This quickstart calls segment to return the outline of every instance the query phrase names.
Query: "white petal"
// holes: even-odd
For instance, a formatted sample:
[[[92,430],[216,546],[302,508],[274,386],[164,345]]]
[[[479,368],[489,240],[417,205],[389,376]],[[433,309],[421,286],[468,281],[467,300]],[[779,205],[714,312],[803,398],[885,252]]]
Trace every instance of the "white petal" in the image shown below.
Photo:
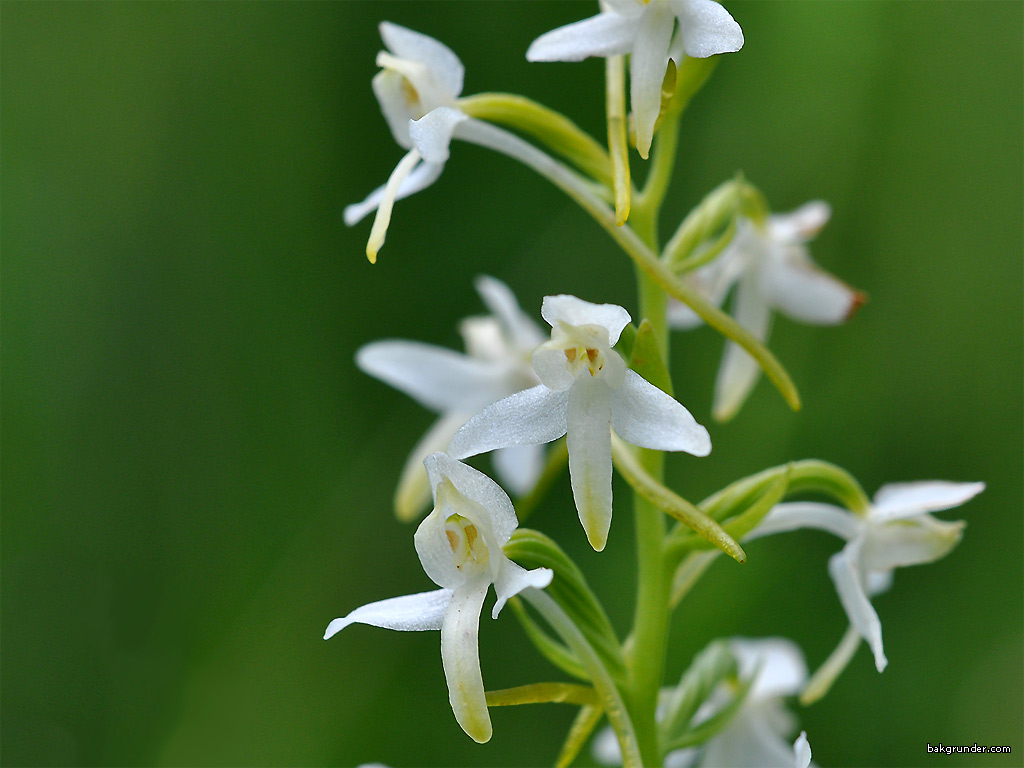
[[[421,105],[410,103],[406,77],[398,71],[386,68],[379,71],[373,78],[371,82],[372,89],[376,97],[382,113],[397,144],[407,150],[413,148],[409,134],[409,120],[423,114]]]
[[[458,722],[465,732],[477,742],[484,743],[490,739],[492,731],[486,703],[485,694],[479,660],[478,638],[480,613],[489,583],[482,580],[455,592],[444,618],[441,628],[441,655],[452,708]]]
[[[636,30],[637,22],[635,18],[625,17],[615,13],[602,13],[596,16],[555,29],[538,37],[529,47],[526,56],[530,62],[547,61],[579,61],[592,56],[605,57],[624,54],[630,51]]]
[[[610,304],[594,304],[570,295],[556,295],[543,297],[541,313],[544,320],[554,327],[560,322],[575,326],[594,325],[604,327],[609,333],[609,346],[615,346],[622,331],[631,319],[629,313],[621,306]]]
[[[760,370],[756,361],[738,345],[731,341],[727,343],[723,361],[718,373],[714,402],[714,415],[721,420],[730,418],[737,412],[756,382]],[[756,283],[757,277],[755,273],[749,273],[741,281],[737,289],[734,312],[736,320],[761,341],[766,340],[771,318],[769,306],[760,295]]]
[[[452,598],[452,592],[446,589],[431,591],[377,601],[358,608],[346,616],[332,620],[324,633],[324,640],[328,639],[352,623],[360,623],[385,628],[404,631],[419,631],[440,629],[445,612]]]
[[[384,340],[365,345],[356,352],[356,363],[360,369],[410,396],[426,407],[436,411],[454,411],[470,413],[500,397],[506,390],[504,368],[444,348],[413,341],[397,340]]]
[[[567,391],[575,382],[575,377],[569,366],[564,347],[553,341],[543,344],[535,349],[531,357],[532,366],[537,377],[545,386],[554,391]]]
[[[865,575],[866,590],[869,597],[884,593],[891,589],[893,582],[893,570],[886,570],[884,571],[867,571]]]
[[[554,392],[541,384],[503,399],[485,408],[468,421],[456,434],[452,440],[449,451],[454,458],[462,458],[509,446],[539,444],[553,441],[566,433],[566,417],[569,395],[565,392]]]
[[[522,496],[532,491],[544,469],[544,448],[540,445],[526,445],[497,449],[492,458],[496,473],[503,484],[516,496]]]
[[[917,482],[885,485],[875,494],[871,516],[873,521],[886,521],[902,519],[925,513],[940,511],[960,506],[983,491],[986,485],[982,482],[968,483],[956,483],[940,481],[923,481]]]
[[[785,697],[798,693],[805,683],[807,676],[807,670],[803,655],[798,646],[787,638],[757,638],[755,639],[733,638],[729,640],[729,647],[737,661],[741,677],[746,677],[753,674],[757,669],[758,674],[749,694],[751,701]]]
[[[778,533],[793,531],[806,528],[822,530],[833,534],[848,541],[858,536],[863,529],[863,523],[859,518],[845,510],[828,504],[813,502],[789,502],[775,505],[755,530],[748,534],[743,540],[747,541]]]
[[[792,768],[794,755],[790,742],[784,740],[757,708],[743,707],[729,726],[706,744],[701,765],[706,766],[737,768]]]
[[[504,282],[490,276],[482,275],[475,278],[474,285],[481,298],[490,311],[501,323],[505,331],[519,349],[530,351],[544,342],[547,338],[535,321],[522,311],[514,294]]]
[[[679,330],[690,330],[699,327],[703,324],[703,320],[691,308],[679,301],[674,299],[670,299],[667,309],[667,319],[670,327]]]
[[[933,562],[945,556],[959,543],[965,523],[940,521],[930,517],[921,517],[910,521],[889,523],[879,527],[873,525],[863,549],[862,558],[863,567],[870,571],[887,571],[893,568]]]
[[[381,36],[388,49],[398,57],[424,63],[435,79],[454,98],[461,93],[463,85],[464,69],[459,59],[449,48],[433,38],[389,22],[382,22],[379,28]]]
[[[837,590],[841,602],[851,624],[868,643],[874,655],[877,671],[882,672],[888,663],[883,648],[881,623],[864,590],[860,575],[859,563],[861,542],[856,540],[847,545],[843,550],[832,557],[829,562],[829,571]]]
[[[769,220],[769,229],[773,240],[786,243],[797,243],[804,242],[814,237],[825,225],[831,217],[831,209],[827,202],[816,200],[807,203],[792,212],[785,214],[773,214]]]
[[[632,50],[630,62],[630,86],[631,106],[635,120],[637,150],[642,158],[647,158],[653,138],[654,128],[661,109],[662,87],[669,59],[668,51],[675,22],[671,9],[665,3],[657,2],[648,5],[640,20],[640,24]]]
[[[507,558],[503,562],[497,579],[495,583],[495,590],[497,598],[492,610],[492,618],[496,619],[508,599],[528,588],[543,589],[549,585],[553,577],[553,571],[547,568],[538,568],[528,571]]]
[[[801,731],[793,746],[795,760],[794,762],[795,768],[809,768],[812,756],[811,749],[805,731]]]
[[[436,488],[443,478],[447,478],[464,497],[482,508],[488,517],[486,524],[497,540],[497,546],[501,547],[506,543],[518,524],[514,508],[508,496],[493,480],[483,473],[443,453],[438,452],[426,458],[425,465],[432,487]]]
[[[611,766],[622,766],[622,755],[620,745],[613,729],[609,726],[602,729],[593,740],[591,749],[594,759],[601,764]]]
[[[737,51],[743,46],[744,40],[741,28],[723,6],[713,0],[673,0],[679,22],[685,50],[690,57],[703,58],[717,54]]]
[[[610,430],[611,424],[611,390],[603,381],[583,377],[569,390],[567,422],[568,428],[567,442],[569,455],[570,480],[579,517],[592,547],[597,551],[604,550],[612,517],[612,467]]]
[[[441,164],[446,162],[450,154],[449,149],[453,134],[457,125],[468,118],[462,111],[449,107],[437,107],[418,120],[411,121],[409,125],[410,137],[414,147],[420,152],[426,162]]]
[[[760,290],[768,302],[793,320],[820,325],[833,325],[842,323],[849,319],[864,302],[862,294],[830,274],[822,270],[809,259],[803,246],[776,246],[775,257],[765,260],[760,271]]]
[[[438,585],[450,590],[461,589],[470,577],[461,571],[456,564],[446,531],[446,522],[451,512],[448,505],[450,490],[438,492],[438,483],[431,477],[431,486],[437,499],[431,512],[421,521],[414,535],[414,545],[422,566],[428,577]]]
[[[394,503],[396,514],[401,521],[408,522],[418,517],[428,506],[432,497],[432,491],[423,462],[426,457],[437,451],[446,450],[455,432],[466,421],[466,414],[445,414],[435,422],[416,445],[408,457],[404,466],[395,492]]]
[[[401,181],[394,199],[398,200],[409,196],[433,184],[441,174],[444,166],[421,162]],[[373,191],[363,202],[350,205],[345,208],[343,216],[346,226],[353,226],[378,208],[387,190],[387,183]]]
[[[634,371],[627,368],[623,385],[620,389],[613,389],[611,395],[612,425],[617,434],[628,442],[642,447],[665,451],[684,451],[696,456],[707,456],[711,450],[711,442],[707,430],[697,422],[687,409],[670,396],[644,379]]]

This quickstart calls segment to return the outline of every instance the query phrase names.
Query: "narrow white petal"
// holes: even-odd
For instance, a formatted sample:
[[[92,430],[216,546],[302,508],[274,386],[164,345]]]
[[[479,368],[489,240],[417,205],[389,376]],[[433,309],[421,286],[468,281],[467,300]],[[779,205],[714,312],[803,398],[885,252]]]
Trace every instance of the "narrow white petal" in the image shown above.
[[[864,296],[834,276],[822,270],[809,259],[803,246],[776,246],[775,256],[765,261],[760,272],[760,289],[767,302],[795,321],[821,325],[834,325],[843,323],[851,317],[864,302]]]
[[[798,693],[805,683],[807,676],[807,668],[801,651],[795,643],[785,638],[772,637],[755,639],[739,638],[729,639],[729,648],[738,663],[740,675],[745,678],[758,670],[758,674],[749,694],[752,700],[757,700],[786,697]]]
[[[463,85],[464,69],[458,57],[449,48],[433,38],[389,22],[382,22],[379,28],[381,36],[388,49],[398,57],[415,61],[425,64],[435,78],[453,98],[461,93]]]
[[[729,419],[737,412],[756,382],[760,370],[756,361],[738,345],[731,341],[727,343],[723,361],[718,373],[714,402],[714,416],[721,420]],[[758,291],[756,274],[750,273],[741,280],[737,289],[734,312],[736,320],[761,341],[766,341],[771,318],[770,309]]]
[[[492,618],[496,619],[509,598],[514,596],[528,588],[543,589],[549,585],[553,577],[553,571],[547,568],[538,568],[528,571],[512,561],[505,558],[495,583],[495,590],[497,598],[492,610]]]
[[[886,571],[894,568],[932,562],[945,556],[959,543],[965,523],[961,521],[953,522],[942,521],[929,517],[922,517],[909,521],[899,521],[879,526],[873,526],[864,547],[862,557],[863,567],[870,571]]]
[[[957,483],[941,481],[923,481],[917,482],[885,485],[875,494],[871,516],[873,521],[890,521],[953,508],[962,505],[985,489],[984,482],[966,483]]]
[[[544,448],[540,445],[525,445],[505,448],[496,450],[492,458],[498,477],[511,493],[517,496],[522,496],[532,491],[544,469]]]
[[[592,547],[597,551],[604,550],[612,517],[612,467],[610,430],[611,424],[611,391],[603,381],[581,378],[569,391],[567,420],[568,426],[567,442],[569,455],[570,480],[579,517]]]
[[[456,411],[471,413],[498,398],[506,391],[504,368],[448,349],[414,341],[396,340],[384,340],[365,345],[356,352],[356,363],[361,370],[410,396],[426,407],[436,411]]]
[[[654,128],[661,109],[662,87],[669,60],[668,51],[672,36],[675,20],[670,8],[665,2],[649,3],[641,18],[630,60],[630,86],[631,106],[635,120],[637,150],[642,158],[647,158],[653,138]]]
[[[395,511],[399,519],[407,523],[420,516],[429,506],[432,495],[432,489],[423,463],[425,458],[434,452],[446,450],[457,429],[465,422],[467,414],[446,414],[433,424],[416,445],[407,459],[397,485],[394,498]]]
[[[805,731],[801,731],[793,746],[795,759],[794,764],[795,768],[809,768],[812,756],[811,749]]]
[[[486,701],[479,659],[478,639],[480,614],[489,583],[483,580],[458,590],[453,595],[441,627],[441,655],[452,708],[458,722],[465,732],[477,742],[484,743],[490,739],[492,731]]]
[[[431,591],[377,601],[358,608],[346,616],[332,620],[324,633],[324,640],[328,639],[352,623],[360,623],[383,628],[406,631],[440,630],[444,615],[452,598],[452,591],[445,589]]]
[[[500,448],[518,445],[528,445],[550,442],[566,434],[566,417],[569,395],[565,392],[554,392],[541,384],[503,399],[485,408],[468,421],[456,434],[452,440],[449,451],[454,458],[464,458]]]
[[[419,153],[414,149],[408,152],[397,165],[388,180],[381,196],[366,248],[366,252],[371,263],[375,263],[377,254],[385,242],[386,232],[389,225],[393,206],[402,184],[421,160]]]
[[[609,332],[609,346],[615,346],[622,331],[631,319],[629,314],[623,307],[612,304],[596,304],[582,300],[574,296],[564,294],[543,297],[541,313],[544,320],[554,327],[560,322],[575,326],[594,325],[604,327]]]
[[[634,371],[627,368],[623,385],[620,389],[613,389],[611,395],[612,425],[616,433],[626,441],[642,447],[665,451],[684,451],[696,456],[707,456],[711,450],[711,442],[707,430],[697,422],[687,409],[670,396],[644,379]]]
[[[518,524],[514,508],[508,496],[493,480],[483,473],[443,453],[438,452],[426,458],[424,465],[435,489],[443,477],[449,479],[460,494],[481,507],[488,517],[486,527],[490,529],[497,540],[497,546],[503,546],[508,540]]]
[[[685,51],[690,57],[703,58],[716,54],[739,51],[745,41],[739,25],[721,4],[712,0],[672,0],[678,16]]]
[[[831,208],[827,202],[819,200],[809,202],[789,213],[772,215],[769,220],[769,227],[772,239],[778,242],[793,243],[804,242],[814,237],[827,223],[831,216]]]
[[[859,518],[845,510],[828,504],[813,502],[789,502],[775,505],[755,530],[748,534],[744,540],[748,541],[769,535],[807,528],[826,531],[848,541],[858,536],[863,529],[863,523]]]
[[[490,276],[482,275],[475,278],[474,285],[484,303],[490,311],[499,321],[503,328],[520,350],[531,350],[545,341],[547,337],[541,330],[537,323],[522,310],[514,294],[504,282]]]
[[[829,571],[844,609],[852,625],[868,643],[874,655],[877,670],[882,673],[887,664],[883,648],[881,623],[865,592],[860,573],[860,540],[855,540],[847,545],[843,550],[832,557],[829,562]]]
[[[637,20],[614,13],[602,13],[596,16],[555,29],[538,37],[529,47],[526,56],[529,61],[561,61],[566,62],[579,61],[592,56],[606,57],[630,52],[636,29]]]
[[[429,112],[420,119],[411,121],[409,125],[410,138],[414,146],[427,163],[443,164],[448,160],[451,140],[457,125],[468,118],[462,111],[449,107],[439,107]]]
[[[444,166],[427,163],[419,163],[402,181],[395,196],[395,200],[403,199],[433,184],[441,174]],[[378,208],[387,190],[387,183],[373,191],[363,202],[350,205],[345,208],[343,217],[346,226],[353,226]]]

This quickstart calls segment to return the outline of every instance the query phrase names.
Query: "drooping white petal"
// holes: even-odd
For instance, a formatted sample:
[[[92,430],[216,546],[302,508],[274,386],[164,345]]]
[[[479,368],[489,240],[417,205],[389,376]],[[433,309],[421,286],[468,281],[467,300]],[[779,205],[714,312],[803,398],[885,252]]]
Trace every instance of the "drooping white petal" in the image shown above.
[[[811,749],[805,731],[801,731],[793,746],[795,759],[795,768],[809,768],[812,756]]]
[[[872,526],[862,551],[862,567],[870,571],[885,571],[893,568],[932,562],[945,556],[960,542],[965,522],[947,522],[928,517],[921,517],[912,521],[888,523],[882,526]]]
[[[480,614],[489,583],[484,579],[480,579],[455,591],[444,617],[441,627],[441,655],[452,708],[458,722],[465,732],[478,743],[484,743],[490,739],[492,731],[486,701],[479,659],[478,643]]]
[[[642,447],[665,451],[684,451],[696,456],[707,456],[711,450],[711,442],[707,430],[697,422],[687,409],[670,396],[631,370],[626,370],[623,387],[611,391],[612,425],[616,433],[626,441]]]
[[[712,0],[672,0],[679,22],[684,48],[687,55],[696,58],[705,58],[716,54],[739,51],[745,41],[739,25],[722,5]]]
[[[523,312],[514,294],[504,282],[490,276],[480,275],[474,281],[474,285],[484,303],[490,311],[499,321],[503,328],[520,350],[531,350],[545,341],[545,336],[536,322]]]
[[[888,663],[883,648],[881,623],[878,616],[865,593],[859,570],[860,548],[862,543],[859,539],[848,543],[843,550],[832,557],[829,562],[829,572],[834,582],[841,602],[851,624],[868,643],[874,655],[877,671],[882,672]]]
[[[871,515],[873,521],[888,521],[902,519],[926,513],[945,510],[962,505],[985,489],[985,484],[981,482],[969,483],[956,483],[940,481],[923,481],[917,482],[884,485],[875,495]]]
[[[831,505],[814,502],[790,502],[775,505],[758,526],[744,538],[747,541],[769,535],[807,528],[822,530],[833,534],[848,541],[858,536],[863,528],[863,522],[851,513]]]
[[[805,683],[807,676],[807,668],[801,651],[791,640],[773,637],[752,639],[742,638],[733,638],[729,640],[729,648],[738,662],[740,677],[747,677],[757,672],[757,677],[748,694],[752,700],[776,698],[780,698],[798,693]]]
[[[630,88],[631,106],[635,120],[637,150],[642,158],[647,159],[653,137],[655,124],[661,111],[662,87],[669,59],[668,51],[672,36],[674,24],[672,9],[664,2],[651,2],[641,17],[630,59]]]
[[[612,304],[594,304],[570,295],[544,296],[541,312],[543,319],[554,328],[560,322],[573,326],[597,325],[607,329],[609,336],[608,344],[613,347],[617,342],[622,331],[631,319],[629,314],[623,307]]]
[[[498,548],[505,545],[518,524],[513,505],[505,492],[491,479],[483,473],[459,461],[444,453],[438,452],[426,458],[425,465],[432,487],[437,488],[443,478],[450,480],[460,494],[470,501],[478,505],[487,515],[486,525],[494,534]],[[477,524],[485,522],[473,519]],[[470,517],[468,512],[463,516]]]
[[[526,57],[530,62],[551,61],[561,61],[566,62],[579,61],[592,56],[606,57],[630,52],[636,32],[636,19],[613,13],[602,13],[596,16],[566,25],[541,35],[529,46]]]
[[[421,162],[401,181],[394,199],[399,200],[409,196],[433,184],[439,177],[443,170],[443,165]],[[373,191],[363,202],[349,205],[344,210],[343,218],[346,226],[353,226],[378,208],[389,186],[385,184]]]
[[[467,414],[449,413],[438,419],[416,445],[407,459],[396,488],[394,499],[395,510],[399,519],[405,522],[411,521],[420,515],[431,501],[432,489],[423,462],[426,457],[435,452],[447,449],[452,437],[467,418]]]
[[[731,341],[726,344],[725,354],[717,376],[713,411],[716,418],[720,420],[731,418],[738,410],[750,392],[758,377],[760,370],[755,360],[738,345]],[[758,291],[756,274],[750,272],[740,280],[735,299],[735,319],[761,341],[766,341],[771,318],[770,308]]]
[[[452,591],[445,589],[382,600],[368,604],[356,609],[346,616],[332,620],[324,633],[324,640],[328,639],[352,623],[360,623],[383,628],[405,631],[415,631],[436,630],[441,628],[443,618],[452,598]]]
[[[831,209],[827,201],[815,200],[805,204],[793,211],[786,214],[775,214],[770,217],[768,225],[772,238],[778,242],[793,243],[804,242],[814,237],[825,225],[831,217]]]
[[[496,450],[492,458],[497,475],[503,484],[516,496],[521,496],[532,491],[544,469],[544,449],[539,445],[523,445],[510,447]]]
[[[509,598],[514,596],[528,588],[543,589],[549,585],[553,577],[553,571],[547,568],[538,568],[528,571],[512,561],[507,559],[503,562],[495,583],[495,590],[497,598],[492,610],[492,618],[496,619]]]
[[[504,372],[487,363],[444,348],[414,341],[396,340],[384,340],[365,345],[356,352],[356,363],[360,369],[408,395],[424,406],[436,411],[453,411],[469,413],[493,401],[505,393]]]
[[[569,390],[567,419],[568,427],[567,441],[569,456],[570,480],[579,517],[592,547],[597,551],[604,550],[612,517],[612,466],[610,433],[611,421],[611,389],[601,380],[582,378]]]
[[[411,121],[409,125],[409,134],[413,145],[427,162],[438,164],[444,164],[450,156],[450,144],[457,125],[469,118],[461,110],[450,107],[438,107],[429,112],[418,120]]]
[[[760,270],[760,290],[767,301],[790,318],[802,322],[821,325],[833,325],[842,323],[849,319],[864,302],[863,295],[830,274],[822,270],[809,259],[803,246],[777,246],[785,254],[764,261]]]
[[[397,57],[423,63],[440,85],[454,98],[460,94],[463,86],[464,68],[456,54],[440,42],[428,36],[389,22],[382,22],[379,27],[380,34],[387,48]]]
[[[453,456],[460,459],[497,449],[517,445],[539,444],[553,441],[566,433],[566,417],[568,405],[568,393],[552,391],[542,384],[503,399],[485,408],[468,421],[453,438],[448,452]]]

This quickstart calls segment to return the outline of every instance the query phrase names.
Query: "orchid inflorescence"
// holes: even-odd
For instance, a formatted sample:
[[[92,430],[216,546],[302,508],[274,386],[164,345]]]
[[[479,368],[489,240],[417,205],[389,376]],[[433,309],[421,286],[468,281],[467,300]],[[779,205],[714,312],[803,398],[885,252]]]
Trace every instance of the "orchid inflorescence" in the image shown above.
[[[405,153],[386,184],[344,212],[349,226],[375,212],[366,252],[373,263],[384,241],[395,201],[431,185],[444,169],[453,139],[477,143],[527,165],[565,192],[602,226],[635,264],[639,287],[639,321],[620,305],[592,303],[571,295],[546,295],[539,310],[550,334],[518,303],[510,287],[494,277],[478,276],[475,286],[489,314],[467,318],[460,326],[466,352],[397,339],[371,342],[357,351],[357,366],[439,414],[438,420],[411,450],[395,491],[395,511],[402,521],[421,519],[413,541],[422,565],[438,589],[367,604],[328,624],[325,640],[354,622],[399,630],[440,630],[442,661],[452,709],[462,730],[479,743],[492,736],[489,706],[564,701],[581,707],[556,762],[568,766],[592,737],[594,758],[607,765],[809,766],[811,749],[784,700],[793,696],[806,706],[825,694],[865,640],[880,672],[886,667],[880,619],[870,599],[891,586],[896,567],[934,562],[957,546],[964,526],[931,515],[963,504],[985,489],[982,483],[917,482],[883,486],[872,502],[848,472],[820,460],[795,461],[736,481],[697,505],[665,485],[662,451],[705,457],[712,449],[710,432],[672,395],[668,332],[708,325],[725,336],[726,349],[715,387],[713,416],[720,421],[737,415],[763,369],[791,406],[800,407],[796,387],[766,345],[773,309],[796,321],[830,326],[850,320],[866,296],[813,264],[807,244],[832,215],[827,203],[815,200],[788,214],[772,214],[761,192],[742,176],[726,181],[690,212],[662,248],[652,226],[632,226],[630,219],[656,222],[671,173],[681,114],[721,54],[740,50],[745,38],[736,20],[716,0],[604,0],[597,15],[540,35],[526,51],[529,61],[576,61],[593,56],[606,57],[608,145],[595,141],[564,116],[531,100],[507,94],[463,95],[464,66],[450,48],[427,36],[385,21],[373,89],[391,133]],[[850,625],[834,653],[809,677],[801,650],[786,638],[712,640],[673,687],[664,682],[668,616],[721,551],[742,564],[746,545],[764,536],[807,528],[827,531],[845,542],[827,567]],[[578,519],[594,551],[610,542],[613,466],[632,489],[638,576],[635,622],[627,638],[619,638],[581,571],[554,541],[537,530],[517,528],[567,466]],[[508,603],[540,653],[579,683],[540,682],[501,691],[485,691],[477,641],[482,607],[492,584],[496,595],[492,618]],[[639,192],[630,177],[628,145],[651,165]],[[506,489],[462,460],[493,451],[493,471]],[[632,116],[624,115],[627,55]],[[732,315],[721,309],[732,292]]]

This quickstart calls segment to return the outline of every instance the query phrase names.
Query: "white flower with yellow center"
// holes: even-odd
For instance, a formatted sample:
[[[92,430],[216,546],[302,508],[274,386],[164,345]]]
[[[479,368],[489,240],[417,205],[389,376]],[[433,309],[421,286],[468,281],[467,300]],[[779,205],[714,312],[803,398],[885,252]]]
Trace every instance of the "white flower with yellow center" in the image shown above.
[[[528,571],[508,559],[502,549],[519,523],[509,497],[490,478],[440,452],[426,458],[425,463],[436,504],[415,533],[415,547],[425,572],[442,589],[369,603],[329,623],[324,636],[326,640],[354,622],[403,631],[440,630],[442,661],[453,712],[464,731],[477,742],[488,742],[492,733],[479,661],[478,638],[480,612],[490,585],[494,584],[497,599],[491,613],[495,619],[508,599],[528,588],[546,588],[554,574],[544,567]]]
[[[544,297],[541,316],[552,326],[551,338],[532,354],[533,367],[541,384],[494,403],[469,420],[456,434],[450,445],[451,455],[463,458],[499,448],[546,443],[567,435],[570,477],[578,513],[591,545],[600,552],[606,544],[612,511],[612,486],[611,429],[629,443],[651,449],[686,452],[702,457],[712,449],[708,433],[681,404],[628,368],[619,354],[612,348],[631,318],[624,308],[609,304],[597,305],[566,295]]]
[[[606,57],[630,53],[630,79],[631,107],[636,121],[637,149],[642,157],[647,158],[661,107],[662,87],[670,58],[680,61],[683,53],[693,58],[705,58],[716,54],[739,51],[744,41],[742,31],[730,14],[716,0],[604,0],[601,13],[596,16],[558,28],[539,37],[529,47],[526,58],[530,61],[578,61],[593,56]],[[678,30],[673,43],[673,31],[678,20]]]

